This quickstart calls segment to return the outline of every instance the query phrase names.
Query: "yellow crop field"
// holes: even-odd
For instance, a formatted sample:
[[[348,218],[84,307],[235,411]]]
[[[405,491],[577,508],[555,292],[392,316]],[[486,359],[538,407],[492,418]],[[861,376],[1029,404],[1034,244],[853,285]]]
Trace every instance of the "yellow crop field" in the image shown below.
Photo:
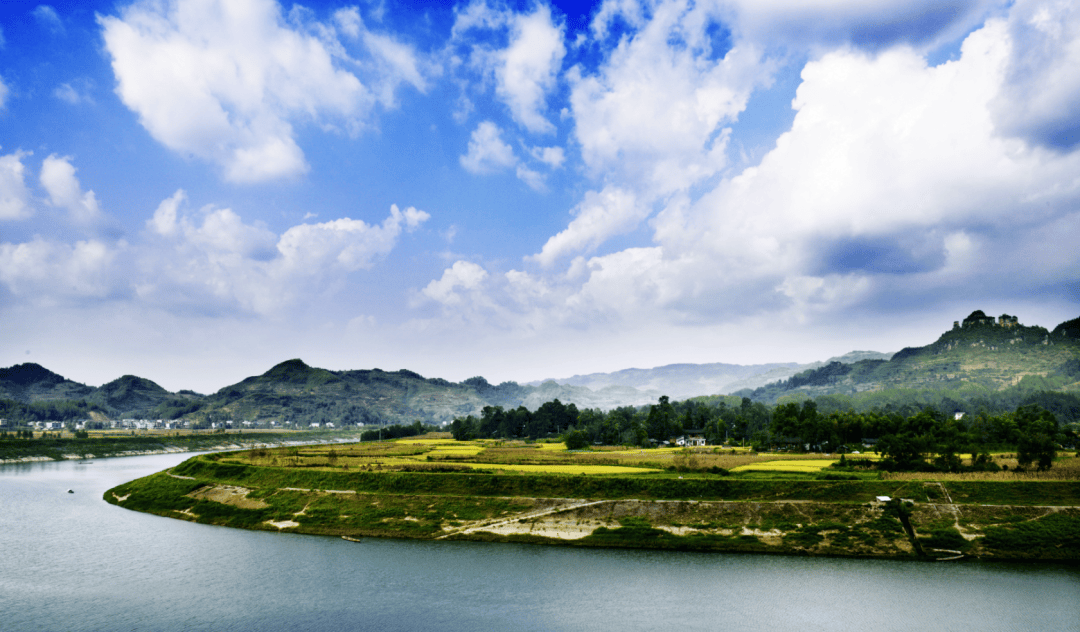
[[[473,456],[478,454],[485,449],[483,446],[475,445],[441,445],[433,447],[435,448],[427,454],[464,456]]]
[[[813,473],[830,466],[839,459],[801,459],[799,460],[782,460],[766,461],[740,466],[732,469],[733,472],[748,471],[763,471],[808,472]]]
[[[661,471],[651,468],[599,465],[553,464],[511,464],[489,463],[461,463],[473,469],[479,469],[562,474],[641,474]]]
[[[539,443],[540,449],[546,451],[564,451],[567,449],[565,443]]]

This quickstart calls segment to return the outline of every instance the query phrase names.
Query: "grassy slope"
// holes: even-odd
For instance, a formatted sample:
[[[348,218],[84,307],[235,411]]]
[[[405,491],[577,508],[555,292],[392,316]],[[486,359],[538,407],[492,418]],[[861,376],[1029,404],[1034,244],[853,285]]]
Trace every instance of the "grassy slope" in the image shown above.
[[[574,476],[570,475],[331,471],[324,469],[256,466],[221,462],[216,454],[191,458],[168,473],[160,473],[119,486],[105,494],[106,501],[131,509],[219,525],[277,531],[268,521],[292,524],[289,530],[310,534],[427,538],[446,536],[469,539],[542,542],[580,545],[890,557],[912,557],[911,549],[897,519],[869,501],[880,494],[915,499],[913,521],[926,547],[956,549],[988,558],[1080,559],[1080,547],[1074,534],[1080,533],[1080,484],[1058,481],[1029,482],[969,481],[945,483],[954,504],[943,504],[941,484],[921,481],[830,481],[657,476]],[[556,540],[528,527],[551,519],[536,513],[554,507],[568,507],[559,517],[563,525],[584,524],[596,527],[589,536],[572,541]],[[465,533],[462,529],[492,522],[519,523],[518,532],[506,534],[491,529]],[[204,497],[203,492],[227,490],[229,485],[243,489],[235,503]],[[973,543],[965,540],[955,526],[979,537]],[[584,506],[565,499],[609,500]]]

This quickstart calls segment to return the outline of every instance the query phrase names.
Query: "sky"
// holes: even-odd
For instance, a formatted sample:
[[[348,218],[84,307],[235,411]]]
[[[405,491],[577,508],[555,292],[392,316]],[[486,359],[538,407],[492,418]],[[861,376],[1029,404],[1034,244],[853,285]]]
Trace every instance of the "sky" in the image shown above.
[[[133,373],[174,390],[212,392],[293,357],[327,369],[406,369],[456,382],[480,374],[495,384],[681,363],[812,362],[858,349],[884,351],[926,344],[976,309],[1048,328],[1080,315],[1080,8],[1068,0],[604,0],[600,2],[278,2],[274,0],[188,0],[37,2],[0,3],[0,367],[33,361],[76,381],[96,385]]]

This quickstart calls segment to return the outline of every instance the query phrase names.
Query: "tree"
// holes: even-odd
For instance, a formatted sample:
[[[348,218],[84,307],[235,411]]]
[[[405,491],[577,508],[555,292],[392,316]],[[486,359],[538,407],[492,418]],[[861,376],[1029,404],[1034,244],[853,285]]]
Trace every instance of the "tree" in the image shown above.
[[[680,431],[678,420],[668,396],[660,396],[658,405],[651,406],[646,425],[649,438],[658,441],[665,441]]]
[[[568,450],[581,450],[586,449],[589,445],[588,433],[583,430],[573,430],[566,434],[565,443]]]
[[[1038,471],[1049,470],[1056,455],[1057,418],[1052,413],[1043,409],[1036,405],[1019,407],[1013,415],[1020,430],[1020,437],[1017,443],[1017,459],[1020,466],[1026,468],[1036,461]]]

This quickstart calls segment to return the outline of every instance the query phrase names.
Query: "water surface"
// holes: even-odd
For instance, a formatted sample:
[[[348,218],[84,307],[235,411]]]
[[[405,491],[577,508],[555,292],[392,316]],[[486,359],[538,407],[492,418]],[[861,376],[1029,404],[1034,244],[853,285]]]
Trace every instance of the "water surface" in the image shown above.
[[[367,539],[358,544],[334,538],[233,530],[135,513],[103,502],[102,493],[112,486],[177,464],[189,455],[158,455],[77,462],[0,465],[0,533],[5,534],[0,564],[0,630],[233,630],[237,631],[374,630],[668,630],[809,631],[954,630],[958,632],[1080,630],[1080,567],[1056,564],[935,563],[624,550],[574,549],[547,546]]]

